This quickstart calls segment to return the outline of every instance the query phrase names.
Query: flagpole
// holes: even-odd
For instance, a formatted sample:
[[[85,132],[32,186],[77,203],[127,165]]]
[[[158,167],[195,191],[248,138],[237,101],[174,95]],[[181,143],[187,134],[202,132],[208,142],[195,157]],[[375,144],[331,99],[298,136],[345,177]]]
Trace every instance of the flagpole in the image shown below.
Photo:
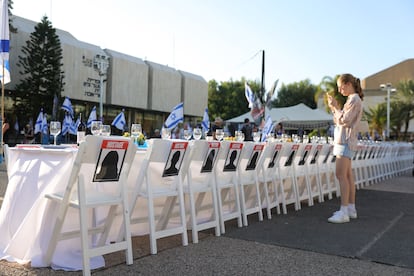
[[[262,50],[262,68],[261,83],[261,87],[260,92],[261,90],[260,96],[260,100],[262,104],[264,104],[264,100],[263,98],[265,94],[265,89],[264,85],[265,77],[265,50]],[[266,117],[265,116],[266,110],[265,112],[266,105],[264,105],[263,110],[262,121],[265,120]]]
[[[1,126],[3,126],[3,125],[4,115],[4,91],[5,73],[5,63],[3,57],[2,60],[2,82],[1,106],[1,119],[0,117]],[[0,143],[1,147],[0,152],[1,156],[0,161],[3,159],[3,127],[0,132],[1,133],[0,138]]]

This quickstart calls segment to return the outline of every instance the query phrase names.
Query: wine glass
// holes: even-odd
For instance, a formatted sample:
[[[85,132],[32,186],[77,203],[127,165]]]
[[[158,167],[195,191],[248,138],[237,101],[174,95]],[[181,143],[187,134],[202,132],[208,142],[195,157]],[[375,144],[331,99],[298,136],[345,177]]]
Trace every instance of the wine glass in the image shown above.
[[[50,134],[54,136],[54,145],[56,145],[56,140],[57,136],[61,131],[61,123],[58,121],[51,121],[50,124]]]
[[[101,130],[101,135],[106,136],[110,136],[111,132],[111,126],[109,125],[102,125]]]
[[[254,142],[259,142],[261,137],[259,136],[261,136],[260,132],[253,132],[253,138]]]
[[[243,135],[242,131],[235,131],[235,137],[236,141],[242,141],[242,133]]]
[[[193,132],[193,136],[195,140],[200,140],[202,135],[202,130],[199,128],[194,128]]]
[[[91,133],[96,136],[96,135],[100,135],[102,126],[102,122],[100,121],[93,121],[91,125]]]
[[[132,124],[131,127],[131,135],[135,138],[136,138],[142,134],[142,128],[141,124]]]
[[[215,135],[217,140],[219,141],[223,140],[224,136],[224,130],[222,129],[216,129],[216,131]]]
[[[162,139],[170,139],[171,137],[171,130],[164,128],[163,127],[161,133]]]
[[[187,129],[184,129],[183,131],[183,135],[184,139],[188,140],[187,141],[191,139],[192,135],[191,130]]]

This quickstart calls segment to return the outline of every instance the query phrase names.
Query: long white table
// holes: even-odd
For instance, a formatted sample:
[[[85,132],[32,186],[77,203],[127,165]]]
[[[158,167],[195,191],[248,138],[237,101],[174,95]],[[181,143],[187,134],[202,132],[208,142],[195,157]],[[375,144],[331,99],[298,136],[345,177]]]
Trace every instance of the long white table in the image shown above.
[[[31,267],[47,267],[43,260],[56,216],[53,202],[46,199],[43,195],[64,190],[77,152],[77,147],[58,147],[22,146],[24,145],[8,149],[7,169],[9,181],[0,212],[0,259],[24,264],[31,262]],[[65,241],[60,241],[52,260],[53,269],[76,270],[82,270],[81,248],[80,239],[72,239]],[[145,151],[138,150],[131,171],[129,184],[133,186],[139,171],[139,164]],[[64,224],[64,229],[76,229],[80,223],[77,212],[69,207],[69,223]],[[92,269],[104,267],[104,257],[96,257],[91,260]],[[146,234],[147,230],[143,225],[134,227],[132,232],[135,236]],[[145,215],[146,205],[137,205],[136,211]],[[93,217],[97,220],[105,214],[104,210],[97,210]],[[117,222],[109,238],[117,238]]]
[[[7,156],[8,185],[2,206],[0,210],[0,259],[21,263],[31,263],[31,267],[44,267],[48,265],[43,262],[43,256],[47,246],[56,214],[52,202],[44,198],[45,194],[64,190],[77,152],[77,147],[56,148],[52,146],[47,148],[39,146],[25,146],[21,147],[9,148]],[[77,270],[82,270],[81,244],[79,239],[60,241],[52,260],[52,267],[56,269]],[[381,158],[383,163],[395,162],[395,167],[391,170],[396,171],[399,165],[404,168],[412,166],[412,144],[400,146],[395,146],[395,150],[402,149],[407,152],[407,160],[404,165],[400,165],[395,156],[391,154]],[[128,183],[129,189],[134,188],[135,183],[145,151],[138,149],[129,176]],[[64,225],[65,230],[78,227],[79,223],[78,213],[73,209],[69,216],[69,223]],[[140,217],[145,217],[147,213],[146,201],[139,201],[133,212]],[[148,233],[147,225],[135,225],[131,228],[132,236],[144,235]],[[97,257],[90,261],[92,269],[105,266],[103,257]],[[97,224],[105,214],[104,210],[96,210],[94,217]],[[116,227],[109,237],[115,239],[118,233]],[[284,143],[283,147],[287,146],[291,143]],[[116,219],[115,225],[120,224]],[[158,204],[163,205],[165,201]],[[164,168],[155,168],[160,170]]]

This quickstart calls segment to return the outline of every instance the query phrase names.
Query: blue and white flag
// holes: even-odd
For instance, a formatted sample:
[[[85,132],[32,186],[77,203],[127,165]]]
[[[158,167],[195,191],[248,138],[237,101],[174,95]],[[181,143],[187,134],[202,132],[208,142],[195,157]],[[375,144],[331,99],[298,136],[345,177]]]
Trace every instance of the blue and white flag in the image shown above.
[[[63,103],[61,108],[67,112],[71,115],[72,118],[74,114],[71,102],[69,98],[67,97],[65,97],[65,99]]]
[[[262,133],[261,141],[263,142],[266,141],[267,137],[271,132],[273,128],[273,123],[270,115],[268,115],[266,119],[264,127]]]
[[[91,112],[87,121],[87,128],[91,128],[91,126],[92,122],[97,120],[96,107],[97,106],[94,106]]]
[[[208,108],[206,108],[204,112],[203,119],[201,125],[202,123],[202,128],[204,132],[208,132],[210,128],[210,124],[208,112]]]
[[[122,110],[114,119],[112,123],[112,125],[116,127],[118,129],[123,131],[124,130],[126,125],[126,121],[124,113],[124,110]]]
[[[184,114],[183,103],[181,103],[174,107],[174,108],[166,120],[164,124],[164,128],[171,130],[171,129],[175,128],[178,124],[183,122],[184,120]]]
[[[42,133],[46,135],[48,135],[48,129],[47,118],[47,114],[45,113],[43,114],[42,125]]]
[[[42,131],[43,127],[42,128],[43,124],[43,110],[42,108],[39,114],[35,123],[34,134],[36,134]]]
[[[9,30],[8,4],[8,0],[1,0],[0,13],[1,18],[0,27],[0,75],[2,83],[5,84],[10,82],[10,78],[9,57],[10,39]],[[2,75],[4,70],[4,76]]]
[[[73,121],[71,116],[67,113],[66,114],[64,120],[63,118],[62,129],[62,135],[66,135],[66,133],[70,132],[70,129],[72,125]]]
[[[73,134],[77,134],[77,130],[80,124],[80,116],[78,116],[77,120],[72,124],[72,128],[71,130],[75,133]]]
[[[255,100],[255,96],[252,90],[249,85],[248,85],[246,81],[245,84],[245,96],[248,102],[248,107],[251,108],[253,107]]]
[[[2,83],[4,79],[4,84],[10,83],[11,82],[10,71],[9,62],[8,60],[4,60],[4,78],[3,75],[3,66],[0,57],[0,75],[1,81]]]

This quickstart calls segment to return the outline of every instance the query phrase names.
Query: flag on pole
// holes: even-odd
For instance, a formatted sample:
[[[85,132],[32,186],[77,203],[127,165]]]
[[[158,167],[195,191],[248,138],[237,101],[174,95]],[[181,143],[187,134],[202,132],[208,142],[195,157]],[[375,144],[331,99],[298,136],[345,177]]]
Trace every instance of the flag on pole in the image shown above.
[[[263,142],[266,141],[267,137],[271,132],[273,128],[273,123],[270,115],[268,115],[266,119],[264,127],[262,133],[261,141]]]
[[[66,135],[68,132],[72,134],[74,134],[70,132],[73,122],[72,118],[69,113],[66,113],[62,125],[62,132],[61,130],[62,135]],[[76,135],[76,132],[75,133]]]
[[[208,112],[208,108],[205,108],[205,109],[202,122],[202,127],[204,132],[208,132],[210,128],[210,124]]]
[[[246,81],[245,84],[245,96],[248,102],[248,107],[251,108],[253,107],[255,100],[255,96],[252,90],[249,85],[248,85]]]
[[[39,114],[35,123],[34,134],[36,134],[42,131],[43,121],[43,110],[42,108]]]
[[[124,110],[122,110],[114,119],[112,123],[112,125],[116,127],[118,129],[123,131],[124,130],[126,125],[126,121],[124,113]]]
[[[11,81],[10,73],[9,62],[8,60],[4,60],[4,77],[3,74],[3,66],[1,60],[0,69],[0,75],[1,81],[2,83],[4,79],[4,84],[10,83]]]
[[[0,28],[0,74],[2,83],[5,84],[10,82],[10,78],[9,57],[9,50],[10,42],[9,29],[8,6],[8,0],[0,0],[2,1],[0,9],[1,9],[0,14],[1,17]],[[4,71],[4,76],[3,74]]]
[[[163,127],[170,130],[177,126],[181,121],[181,124],[184,120],[184,114],[183,103],[181,103],[174,107],[174,108],[166,120]]]
[[[48,135],[48,129],[47,118],[47,114],[45,113],[43,114],[42,123],[42,133],[46,135]]]
[[[69,98],[67,97],[65,97],[65,99],[63,103],[61,108],[63,109],[71,115],[72,118],[74,114],[71,102]]]
[[[266,93],[266,97],[265,104],[270,110],[271,108],[271,103],[273,99],[274,99],[276,94],[276,90],[278,83],[279,79],[277,79],[274,83],[270,90]]]
[[[92,122],[97,120],[96,107],[97,106],[94,106],[88,118],[87,124],[87,128],[91,128],[91,126]]]

